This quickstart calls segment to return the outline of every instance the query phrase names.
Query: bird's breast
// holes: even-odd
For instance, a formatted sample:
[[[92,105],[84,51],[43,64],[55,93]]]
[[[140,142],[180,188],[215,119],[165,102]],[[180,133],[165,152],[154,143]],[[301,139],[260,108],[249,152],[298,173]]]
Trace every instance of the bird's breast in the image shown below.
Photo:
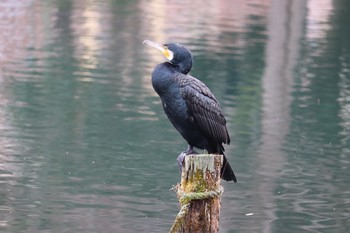
[[[186,101],[183,97],[180,86],[180,75],[175,71],[171,69],[168,64],[162,64],[158,65],[154,70],[152,74],[152,84],[154,89],[161,98],[164,111],[170,121],[183,137],[187,138],[186,133],[189,129],[192,131],[193,125],[193,119],[189,114],[188,107]]]

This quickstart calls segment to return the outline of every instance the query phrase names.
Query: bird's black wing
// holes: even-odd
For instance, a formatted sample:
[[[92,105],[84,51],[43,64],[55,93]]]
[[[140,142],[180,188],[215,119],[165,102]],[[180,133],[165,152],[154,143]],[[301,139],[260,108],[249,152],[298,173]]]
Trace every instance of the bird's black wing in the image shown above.
[[[179,75],[182,77],[179,77],[180,88],[182,96],[186,102],[190,116],[194,116],[194,120],[198,125],[203,133],[212,140],[213,140],[219,143],[224,143],[229,144],[230,140],[226,126],[226,121],[225,119],[219,103],[206,85],[199,80],[189,75]]]

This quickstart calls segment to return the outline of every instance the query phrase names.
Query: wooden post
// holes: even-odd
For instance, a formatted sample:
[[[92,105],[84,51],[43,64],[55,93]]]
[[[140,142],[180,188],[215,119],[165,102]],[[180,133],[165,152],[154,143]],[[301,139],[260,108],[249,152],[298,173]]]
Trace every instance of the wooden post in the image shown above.
[[[170,232],[193,233],[201,233],[205,232],[216,233],[219,231],[220,199],[220,194],[224,191],[220,185],[220,172],[223,159],[222,155],[205,154],[187,155],[182,166],[181,184],[177,186],[177,192],[181,207],[180,212]],[[178,219],[180,215],[180,220]],[[178,221],[176,226],[177,219]]]

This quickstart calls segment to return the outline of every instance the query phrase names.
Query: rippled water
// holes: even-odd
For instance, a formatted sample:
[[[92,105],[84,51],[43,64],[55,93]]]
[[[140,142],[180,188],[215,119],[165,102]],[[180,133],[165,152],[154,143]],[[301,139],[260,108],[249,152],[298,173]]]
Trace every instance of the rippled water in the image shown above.
[[[232,141],[226,150],[239,182],[235,184],[223,182],[225,192],[222,197],[220,232],[350,232],[350,96],[350,25],[349,4],[346,0],[272,1],[150,1],[6,0],[0,3],[0,232],[168,232],[179,208],[175,193],[168,190],[180,180],[175,158],[187,145],[169,123],[162,111],[160,101],[150,84],[150,75],[154,66],[164,60],[160,53],[142,45],[144,38],[161,42],[177,41],[184,44],[192,50],[195,60],[192,74],[205,82],[219,99],[225,112]]]

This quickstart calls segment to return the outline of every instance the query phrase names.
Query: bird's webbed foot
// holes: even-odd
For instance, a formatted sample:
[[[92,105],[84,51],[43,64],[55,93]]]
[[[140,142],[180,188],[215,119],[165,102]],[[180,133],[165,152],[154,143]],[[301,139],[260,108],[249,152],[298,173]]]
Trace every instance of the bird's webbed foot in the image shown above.
[[[181,153],[177,158],[178,165],[179,167],[180,173],[181,175],[182,169],[182,165],[185,158],[185,156],[192,154],[199,154],[195,151],[194,151],[192,146],[189,146],[187,150],[182,152]]]

